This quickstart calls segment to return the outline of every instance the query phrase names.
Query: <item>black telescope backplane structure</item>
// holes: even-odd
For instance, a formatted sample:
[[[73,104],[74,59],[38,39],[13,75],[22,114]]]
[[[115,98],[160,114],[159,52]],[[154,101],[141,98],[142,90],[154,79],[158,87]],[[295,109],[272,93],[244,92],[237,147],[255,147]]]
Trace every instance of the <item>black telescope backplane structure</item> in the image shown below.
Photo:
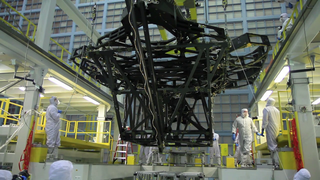
[[[122,139],[128,141],[146,146],[158,146],[161,150],[166,146],[178,146],[199,147],[212,145],[212,127],[213,97],[227,89],[238,88],[252,84],[258,76],[266,59],[271,47],[267,36],[247,33],[231,40],[226,34],[223,28],[202,24],[188,20],[173,0],[148,1],[136,0],[138,1],[126,0],[126,7],[123,11],[122,18],[122,26],[99,38],[95,45],[83,46],[73,50],[71,59],[82,71],[103,85],[109,88],[113,96],[116,118]],[[167,40],[152,41],[149,31],[149,24],[156,25],[168,31],[173,37]],[[117,95],[125,95],[124,110],[124,116],[121,116]],[[237,56],[233,53],[240,48],[251,47],[252,51],[246,55]],[[196,105],[201,105],[202,116],[195,112]],[[139,32],[139,28],[143,30],[143,34]],[[130,125],[130,129],[125,128]]]

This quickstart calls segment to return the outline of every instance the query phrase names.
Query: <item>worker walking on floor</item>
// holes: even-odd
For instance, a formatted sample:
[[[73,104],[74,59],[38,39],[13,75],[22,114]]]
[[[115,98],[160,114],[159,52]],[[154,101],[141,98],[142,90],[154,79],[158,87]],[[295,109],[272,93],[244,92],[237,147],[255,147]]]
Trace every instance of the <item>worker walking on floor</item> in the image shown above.
[[[58,157],[58,148],[60,145],[60,135],[59,131],[60,127],[60,116],[62,111],[57,109],[57,107],[60,103],[57,97],[53,96],[52,96],[50,100],[50,104],[47,109],[46,114],[46,124],[45,129],[47,137],[47,141],[46,143],[48,147],[48,157],[51,155],[53,155],[56,160]]]
[[[214,146],[210,147],[210,165],[213,165],[214,163],[214,159],[218,160],[217,161],[218,166],[221,166],[221,158],[220,154],[219,139],[219,135],[212,130],[213,134],[213,145]]]
[[[279,163],[277,151],[277,140],[278,134],[279,136],[281,122],[280,117],[280,111],[274,106],[275,102],[274,98],[269,98],[267,102],[266,106],[263,110],[262,129],[262,135],[264,134],[264,130],[266,130],[266,138],[269,151],[270,149],[272,161],[274,166],[277,168],[279,167]]]
[[[239,141],[241,156],[241,167],[250,167],[252,163],[251,161],[250,154],[252,142],[253,141],[252,132],[255,132],[258,136],[262,136],[258,132],[251,118],[249,117],[247,109],[242,109],[241,113],[242,113],[240,117],[237,117],[233,124],[232,129],[232,138],[234,142],[236,138],[236,134],[237,127],[239,130]]]

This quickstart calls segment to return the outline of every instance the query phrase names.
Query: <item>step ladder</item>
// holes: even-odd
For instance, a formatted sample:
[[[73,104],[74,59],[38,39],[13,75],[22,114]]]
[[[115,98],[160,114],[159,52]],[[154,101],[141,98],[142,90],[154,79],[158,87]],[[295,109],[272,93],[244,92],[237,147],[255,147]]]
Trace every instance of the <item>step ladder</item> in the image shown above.
[[[132,143],[130,142],[131,143],[121,140],[120,134],[119,134],[117,142],[116,148],[114,152],[113,161],[113,165],[118,159],[120,160],[126,164],[127,164],[127,157],[129,149],[129,146],[132,154],[133,152]]]

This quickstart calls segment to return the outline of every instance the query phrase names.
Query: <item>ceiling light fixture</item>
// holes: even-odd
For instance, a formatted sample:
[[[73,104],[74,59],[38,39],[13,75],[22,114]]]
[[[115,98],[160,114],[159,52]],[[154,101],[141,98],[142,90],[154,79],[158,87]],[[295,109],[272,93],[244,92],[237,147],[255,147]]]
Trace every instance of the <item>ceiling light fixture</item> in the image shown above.
[[[96,105],[99,105],[100,103],[87,96],[84,96],[83,98],[92,103]]]
[[[273,92],[272,90],[267,90],[264,94],[260,100],[263,101],[267,100]]]
[[[319,98],[313,102],[312,101],[312,105],[316,105],[320,103],[320,98]]]
[[[280,82],[286,77],[290,70],[289,66],[284,66],[283,68],[278,75],[274,81],[275,83],[279,83]]]
[[[48,79],[52,82],[62,87],[67,90],[72,90],[72,88],[64,83],[60,81],[53,77],[49,77]]]
[[[25,91],[26,88],[24,87],[20,87],[18,88],[22,91]]]

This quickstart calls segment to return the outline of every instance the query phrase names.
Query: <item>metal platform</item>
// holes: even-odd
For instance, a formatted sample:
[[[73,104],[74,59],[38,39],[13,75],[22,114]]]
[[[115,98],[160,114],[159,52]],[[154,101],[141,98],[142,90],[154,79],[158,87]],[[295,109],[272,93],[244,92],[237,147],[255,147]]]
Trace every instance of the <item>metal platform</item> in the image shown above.
[[[288,135],[286,134],[281,134],[283,135],[279,135],[277,139],[278,141],[278,147],[283,147],[287,145],[288,145]],[[255,150],[258,151],[268,150],[267,142],[264,143],[260,145],[255,147]],[[320,145],[320,137],[315,138],[317,139],[317,144]]]
[[[61,140],[61,146],[65,148],[74,148],[82,150],[87,149],[101,150],[102,149],[108,149],[111,148],[107,145],[102,144],[98,143],[89,142],[77,139],[65,137],[64,136],[60,136]],[[36,142],[42,142],[45,138],[45,134],[39,133],[35,133],[34,140]]]

